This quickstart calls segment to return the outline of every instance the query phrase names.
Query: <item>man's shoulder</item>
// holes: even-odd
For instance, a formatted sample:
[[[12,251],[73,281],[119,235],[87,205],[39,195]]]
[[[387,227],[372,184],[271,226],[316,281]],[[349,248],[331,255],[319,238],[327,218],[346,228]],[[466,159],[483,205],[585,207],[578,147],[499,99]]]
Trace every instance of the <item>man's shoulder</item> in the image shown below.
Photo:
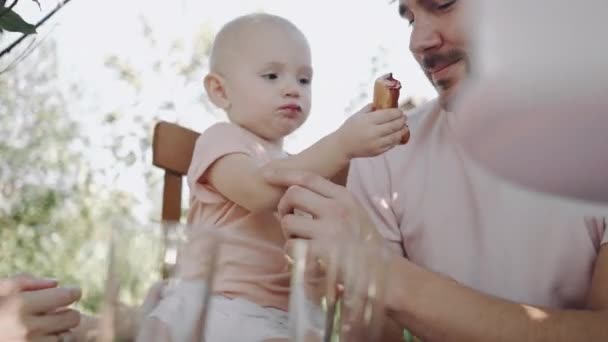
[[[437,112],[438,104],[436,100],[431,100],[420,105],[413,109],[406,111],[408,118],[408,124],[411,134],[410,140],[407,144],[399,145],[384,153],[375,157],[361,158],[354,159],[351,164],[351,168],[355,168],[362,172],[371,173],[378,175],[387,175],[402,169],[403,164],[406,163],[410,155],[420,139],[421,128],[427,120],[433,120],[433,114]]]
[[[409,141],[407,144],[399,145],[382,155],[387,165],[400,164],[420,142],[422,140],[423,136],[428,134],[428,129],[425,129],[426,126],[433,126],[433,121],[435,121],[438,107],[438,104],[436,100],[431,100],[405,112],[408,118],[408,125],[411,136]]]
[[[413,131],[417,130],[424,120],[430,116],[437,111],[438,105],[438,101],[435,99],[423,103],[405,112],[408,118],[408,123],[409,129]]]

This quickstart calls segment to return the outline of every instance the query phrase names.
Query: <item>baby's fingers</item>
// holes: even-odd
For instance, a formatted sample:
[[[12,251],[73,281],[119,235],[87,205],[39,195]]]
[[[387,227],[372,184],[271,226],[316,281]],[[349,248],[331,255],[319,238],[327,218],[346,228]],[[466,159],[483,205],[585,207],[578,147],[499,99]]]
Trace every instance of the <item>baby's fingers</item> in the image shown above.
[[[371,119],[374,124],[384,124],[401,118],[402,117],[406,117],[403,111],[395,108],[396,109],[388,109],[375,111],[369,114]]]
[[[394,134],[395,132],[399,132],[403,130],[407,125],[407,118],[406,116],[402,116],[398,118],[386,123],[379,125],[378,124],[378,128],[379,136],[384,137]]]
[[[370,113],[374,111],[374,107],[372,103],[368,103],[358,111],[354,114],[365,113]]]
[[[379,145],[380,149],[384,152],[397,145],[401,143],[401,139],[404,133],[403,129],[401,129],[389,135],[381,137],[379,141]]]

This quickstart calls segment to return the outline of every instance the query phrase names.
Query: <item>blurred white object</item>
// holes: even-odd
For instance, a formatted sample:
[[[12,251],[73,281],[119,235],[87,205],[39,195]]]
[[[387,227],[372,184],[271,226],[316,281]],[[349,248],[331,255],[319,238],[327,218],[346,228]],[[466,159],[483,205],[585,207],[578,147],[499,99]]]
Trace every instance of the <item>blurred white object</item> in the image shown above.
[[[454,125],[467,150],[473,157],[498,175],[538,190],[594,201],[608,202],[608,38],[608,22],[604,17],[608,10],[608,0],[591,0],[576,2],[561,0],[486,0],[475,2],[473,41],[475,47],[472,66],[474,78],[470,87],[454,109]]]

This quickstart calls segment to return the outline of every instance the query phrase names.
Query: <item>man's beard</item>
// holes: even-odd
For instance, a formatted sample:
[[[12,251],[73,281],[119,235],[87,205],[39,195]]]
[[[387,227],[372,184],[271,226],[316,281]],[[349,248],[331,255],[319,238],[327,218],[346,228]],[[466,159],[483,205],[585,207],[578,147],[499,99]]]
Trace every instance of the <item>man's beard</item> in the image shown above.
[[[457,83],[464,81],[459,79],[449,78],[442,79],[435,83],[432,78],[431,73],[427,71],[438,66],[446,66],[461,61],[465,63],[465,72],[468,76],[470,68],[469,65],[469,60],[466,53],[461,50],[451,50],[445,53],[430,53],[424,56],[420,63],[424,70],[426,76],[440,94],[442,91],[446,91],[451,88],[456,86]],[[453,99],[448,99],[440,97],[440,101],[445,110],[448,108]]]

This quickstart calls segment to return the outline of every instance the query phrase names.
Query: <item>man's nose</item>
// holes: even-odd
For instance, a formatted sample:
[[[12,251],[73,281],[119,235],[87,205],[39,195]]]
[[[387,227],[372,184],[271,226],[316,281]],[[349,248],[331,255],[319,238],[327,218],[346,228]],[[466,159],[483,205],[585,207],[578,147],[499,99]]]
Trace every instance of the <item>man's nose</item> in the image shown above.
[[[410,38],[410,49],[413,54],[421,54],[431,50],[437,49],[441,46],[442,40],[441,33],[431,19],[423,18],[419,18],[414,24]]]

